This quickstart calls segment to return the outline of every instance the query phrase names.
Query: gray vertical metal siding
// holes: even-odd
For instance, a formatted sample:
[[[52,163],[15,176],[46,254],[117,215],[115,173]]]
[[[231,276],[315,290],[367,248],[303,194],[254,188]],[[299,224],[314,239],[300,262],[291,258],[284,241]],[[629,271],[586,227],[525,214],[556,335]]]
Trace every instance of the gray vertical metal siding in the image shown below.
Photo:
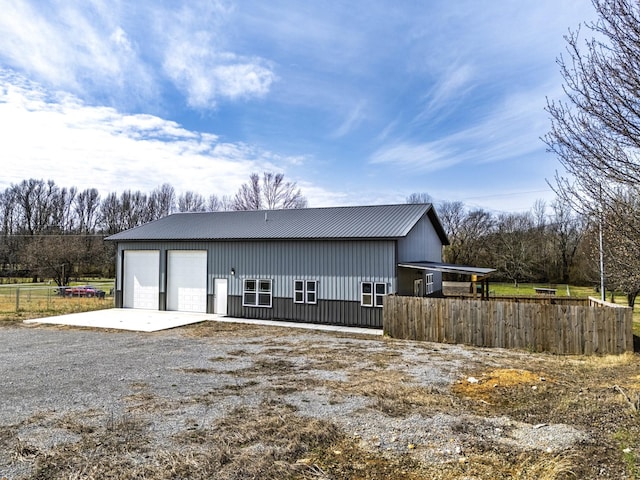
[[[328,300],[360,300],[360,281],[372,281],[388,283],[390,292],[395,290],[395,241],[273,241],[271,242],[214,242],[210,244],[209,271],[214,278],[229,278],[228,295],[242,295],[243,279],[262,278],[273,280],[273,297],[293,298],[293,280],[318,280],[318,298]],[[235,276],[230,275],[231,269],[235,270]]]
[[[398,240],[398,262],[424,261],[429,261],[442,262],[442,242],[430,219],[425,215],[412,229],[405,237]],[[433,273],[434,287],[434,291],[442,291],[442,274],[439,272],[428,272]]]
[[[410,231],[407,236],[398,240],[398,262],[424,261],[431,261],[442,262],[442,243],[428,216],[425,215]]]
[[[253,318],[264,320],[284,320],[293,322],[377,328],[382,328],[382,308],[372,307],[361,307],[359,302],[347,301],[321,300],[316,305],[294,304],[291,298],[274,298],[272,308],[243,307],[241,296],[230,296],[228,300],[228,314],[232,316]]]

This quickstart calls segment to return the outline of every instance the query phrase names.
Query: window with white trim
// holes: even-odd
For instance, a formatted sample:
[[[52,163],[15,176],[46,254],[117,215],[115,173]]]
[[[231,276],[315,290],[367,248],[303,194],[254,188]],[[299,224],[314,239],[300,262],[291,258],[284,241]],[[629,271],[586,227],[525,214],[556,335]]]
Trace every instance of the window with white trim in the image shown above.
[[[305,280],[305,284],[306,304],[317,304],[317,281],[313,280]]]
[[[387,292],[387,284],[378,282],[361,282],[361,306],[370,307],[383,307],[383,299]]]
[[[375,306],[378,307],[382,307],[383,305],[383,299],[387,292],[387,287],[386,283],[375,283]]]
[[[373,307],[373,282],[361,282],[361,306],[369,307]]]
[[[434,290],[434,277],[433,273],[430,273],[425,275],[425,294],[428,295],[432,294]]]
[[[317,304],[317,280],[294,280],[294,303],[298,303]]]
[[[268,308],[272,307],[272,279],[245,279],[243,282],[243,306],[264,307]]]

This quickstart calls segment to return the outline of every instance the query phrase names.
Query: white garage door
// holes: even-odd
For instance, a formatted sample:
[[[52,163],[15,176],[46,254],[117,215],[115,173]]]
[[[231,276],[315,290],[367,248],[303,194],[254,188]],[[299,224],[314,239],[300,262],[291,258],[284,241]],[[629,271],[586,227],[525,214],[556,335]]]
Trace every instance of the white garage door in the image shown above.
[[[156,310],[159,308],[159,251],[142,251],[126,250],[124,253],[124,273],[123,304],[125,308],[153,309]]]
[[[207,298],[206,292],[207,282],[207,251],[192,251],[172,250],[168,252],[167,263],[167,310],[205,313]]]

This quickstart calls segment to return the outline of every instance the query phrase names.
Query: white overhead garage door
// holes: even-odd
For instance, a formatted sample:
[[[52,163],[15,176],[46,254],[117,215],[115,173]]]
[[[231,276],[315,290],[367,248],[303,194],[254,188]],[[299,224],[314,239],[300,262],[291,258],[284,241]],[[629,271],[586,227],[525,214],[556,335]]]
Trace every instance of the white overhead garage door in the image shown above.
[[[167,310],[205,313],[207,301],[206,289],[207,285],[207,251],[196,251],[170,250],[167,257]]]
[[[127,250],[124,252],[123,295],[123,304],[125,308],[152,309],[156,311],[159,307],[159,251]]]

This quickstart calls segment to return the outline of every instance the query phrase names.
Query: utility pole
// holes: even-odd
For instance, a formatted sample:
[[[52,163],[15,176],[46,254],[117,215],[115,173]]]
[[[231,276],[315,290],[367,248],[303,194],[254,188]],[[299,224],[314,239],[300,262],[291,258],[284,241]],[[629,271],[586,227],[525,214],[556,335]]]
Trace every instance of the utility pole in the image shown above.
[[[606,301],[605,288],[604,263],[603,244],[602,218],[600,218],[599,225],[599,244],[600,266],[600,279],[601,299],[604,303],[605,299]]]
[[[602,303],[606,301],[605,285],[604,264],[603,239],[603,213],[602,190],[602,186],[600,183],[600,194],[599,217],[599,249],[600,271],[600,283],[601,297]]]

